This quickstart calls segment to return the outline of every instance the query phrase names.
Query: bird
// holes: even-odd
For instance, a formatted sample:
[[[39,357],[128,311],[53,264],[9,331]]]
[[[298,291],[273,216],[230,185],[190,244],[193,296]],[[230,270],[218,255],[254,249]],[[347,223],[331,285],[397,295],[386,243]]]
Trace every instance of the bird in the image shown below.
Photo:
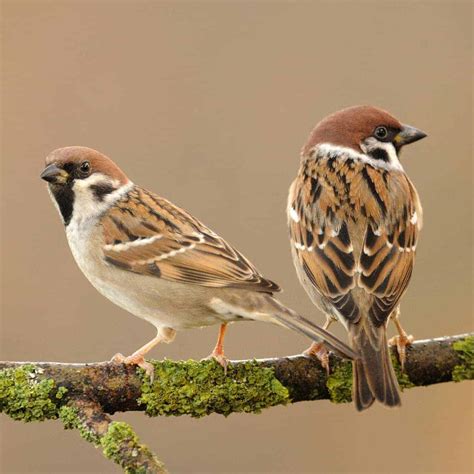
[[[101,294],[120,307],[155,326],[157,330],[156,337],[127,357],[118,352],[111,361],[140,366],[152,377],[153,367],[144,357],[157,343],[172,343],[177,331],[181,330],[218,324],[220,328],[217,343],[211,354],[226,370],[228,361],[224,353],[223,344],[227,323],[240,320],[254,320],[274,323],[292,329],[317,341],[323,340],[336,352],[350,359],[357,356],[347,344],[282,304],[272,295],[280,290],[277,284],[263,277],[248,259],[189,213],[165,199],[133,183],[111,159],[96,150],[81,146],[71,146],[54,150],[46,158],[45,168],[39,177],[46,181],[51,198],[58,210],[64,224],[68,243],[76,263],[90,282]]]
[[[402,366],[405,361],[405,348],[414,339],[404,331],[399,320],[401,299],[411,278],[419,234],[422,226],[422,209],[417,190],[405,172],[399,158],[402,147],[428,136],[425,132],[401,122],[386,111],[373,106],[364,105],[346,108],[327,116],[316,125],[302,149],[299,170],[289,189],[287,213],[292,256],[298,278],[311,300],[326,316],[325,330],[334,321],[340,321],[347,331],[350,344],[359,357],[353,360],[353,383],[352,396],[357,410],[361,411],[370,407],[376,400],[387,406],[401,405],[400,391],[390,356],[388,342],[397,345]],[[315,343],[305,352],[317,357],[327,365],[327,350],[322,343]],[[387,342],[386,330],[390,318],[395,322],[399,335]]]

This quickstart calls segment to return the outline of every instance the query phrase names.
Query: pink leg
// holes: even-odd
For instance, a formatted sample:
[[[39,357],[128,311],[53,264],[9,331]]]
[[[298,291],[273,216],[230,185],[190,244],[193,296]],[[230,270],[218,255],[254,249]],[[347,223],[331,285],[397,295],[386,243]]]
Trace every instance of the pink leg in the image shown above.
[[[140,348],[131,355],[126,357],[119,353],[115,354],[111,360],[112,362],[121,363],[132,365],[136,365],[142,368],[153,382],[154,369],[153,365],[146,361],[144,357],[151,349],[161,342],[170,343],[174,338],[176,333],[177,332],[170,328],[160,328],[156,337]]]
[[[400,314],[400,309],[401,308],[397,307],[392,314],[391,318],[395,325],[399,334],[399,335],[393,337],[388,341],[389,345],[397,347],[397,351],[399,356],[400,364],[403,372],[405,364],[406,358],[406,346],[407,346],[413,343],[414,339],[413,335],[407,335],[407,334],[401,325],[399,318]]]
[[[213,358],[223,367],[225,372],[227,372],[227,367],[229,362],[224,353],[224,346],[223,348],[225,334],[227,329],[227,323],[223,323],[220,327],[217,342],[215,347],[212,352],[208,358]]]
[[[316,357],[320,362],[322,366],[326,371],[329,376],[330,371],[329,362],[329,352],[323,342],[318,342],[320,343],[313,342],[309,348],[303,352],[304,355],[312,357]],[[328,329],[331,324],[333,320],[330,316],[326,315],[326,321],[323,327],[324,329]]]

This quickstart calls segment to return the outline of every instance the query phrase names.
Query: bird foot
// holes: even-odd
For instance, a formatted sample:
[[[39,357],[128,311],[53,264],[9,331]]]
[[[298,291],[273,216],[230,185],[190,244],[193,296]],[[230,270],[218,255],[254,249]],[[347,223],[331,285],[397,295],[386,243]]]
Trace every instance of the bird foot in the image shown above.
[[[217,361],[223,368],[224,369],[224,373],[227,374],[227,370],[229,363],[229,359],[225,356],[223,352],[213,351],[209,356],[201,360],[209,360],[213,359]]]
[[[154,377],[154,366],[150,363],[145,360],[143,354],[139,353],[131,354],[133,355],[127,357],[120,353],[117,353],[112,357],[111,362],[115,363],[120,364],[120,363],[128,365],[136,365],[144,370],[149,377],[152,384]]]
[[[329,352],[323,342],[318,343],[314,343],[306,350],[303,353],[305,356],[317,358],[320,362],[322,367],[326,370],[327,375],[331,374],[330,373],[329,358]]]
[[[396,346],[400,362],[402,372],[404,372],[406,357],[406,346],[413,344],[414,338],[412,335],[408,335],[405,333],[390,338],[388,342],[389,346]]]

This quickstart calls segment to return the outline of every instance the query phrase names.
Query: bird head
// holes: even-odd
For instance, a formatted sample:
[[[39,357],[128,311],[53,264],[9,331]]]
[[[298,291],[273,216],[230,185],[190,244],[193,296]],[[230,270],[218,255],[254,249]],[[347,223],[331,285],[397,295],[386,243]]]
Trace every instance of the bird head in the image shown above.
[[[55,150],[47,156],[44,169],[40,176],[44,180],[48,182],[49,191],[57,205],[66,225],[68,224],[75,209],[79,209],[85,215],[91,215],[100,208],[100,204],[106,202],[112,194],[130,182],[126,176],[114,162],[106,156],[97,151],[90,148],[78,146],[71,146]]]
[[[426,133],[414,127],[404,124],[384,110],[371,106],[355,106],[338,111],[328,116],[318,123],[311,133],[309,138],[302,151],[303,156],[308,155],[316,146],[326,144],[351,149],[358,153],[366,154],[377,160],[389,162],[392,158],[396,158],[403,146],[417,141],[427,136]]]

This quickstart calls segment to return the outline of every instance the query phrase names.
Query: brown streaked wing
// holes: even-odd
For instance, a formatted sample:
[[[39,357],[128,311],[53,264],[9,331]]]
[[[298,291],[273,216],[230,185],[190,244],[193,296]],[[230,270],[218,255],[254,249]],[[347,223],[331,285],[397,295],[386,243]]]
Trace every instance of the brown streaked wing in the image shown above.
[[[135,187],[106,214],[101,221],[104,239],[104,259],[110,264],[122,269],[141,274],[159,277],[166,280],[212,287],[221,287],[244,288],[256,291],[272,293],[280,290],[277,284],[262,277],[256,268],[240,253],[191,215],[164,199],[148,191]]]
[[[342,316],[352,321],[357,321],[359,314],[359,310],[351,294],[351,290],[355,285],[355,264],[352,245],[346,220],[335,218],[336,211],[332,204],[333,200],[329,192],[318,183],[316,178],[307,176],[303,181],[296,180],[290,191],[289,205],[294,211],[290,210],[289,223],[291,241],[300,266],[316,290],[330,301]]]
[[[372,305],[369,310],[369,316],[374,324],[379,326],[385,323],[398,304],[409,283],[413,269],[415,258],[415,251],[421,224],[422,212],[416,192],[408,179],[406,183],[408,195],[412,197],[403,205],[403,211],[393,223],[389,223],[382,227],[370,222],[367,227],[360,262],[360,266],[362,271],[359,284],[375,297]]]

